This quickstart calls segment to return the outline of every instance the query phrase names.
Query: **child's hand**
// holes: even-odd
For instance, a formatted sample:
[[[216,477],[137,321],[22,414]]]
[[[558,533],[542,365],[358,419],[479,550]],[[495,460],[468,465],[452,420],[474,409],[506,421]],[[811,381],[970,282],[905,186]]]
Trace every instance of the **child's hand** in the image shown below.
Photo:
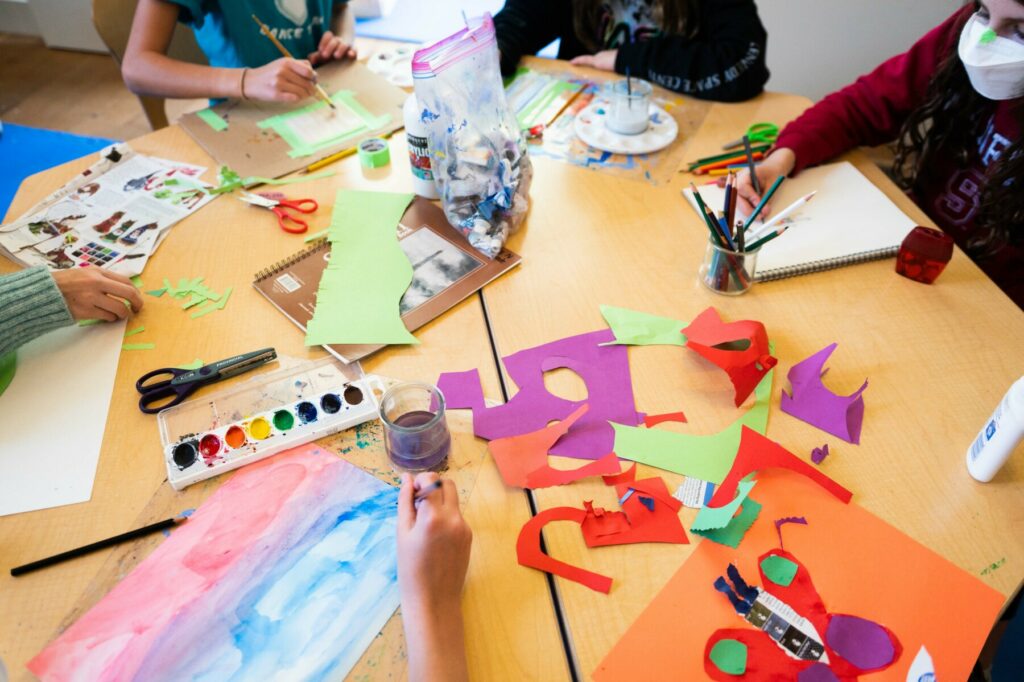
[[[330,31],[326,31],[323,35],[316,51],[312,52],[308,55],[309,62],[313,65],[319,65],[332,60],[336,60],[348,57],[354,59],[358,56],[355,50],[351,45],[346,44],[341,38]]]
[[[397,550],[398,556],[398,576],[404,611],[424,609],[428,613],[460,609],[461,593],[469,561],[472,532],[460,513],[457,492],[451,480],[444,480],[441,488],[432,492],[417,505],[414,501],[414,493],[440,479],[436,473],[420,473],[414,481],[411,475],[404,474],[398,505]]]
[[[281,58],[261,67],[249,70],[245,76],[242,95],[245,98],[262,101],[297,102],[315,93],[315,73],[309,61]]]
[[[578,66],[584,66],[606,71],[614,71],[617,54],[617,50],[605,50],[592,55],[583,55],[575,57],[571,60],[571,64]]]
[[[777,148],[762,162],[755,169],[761,192],[755,192],[748,169],[741,170],[737,177],[737,213],[744,215],[751,214],[763,195],[779,175],[788,176],[793,169],[796,161],[794,152],[788,148]],[[769,216],[771,206],[770,202],[763,207],[757,218],[764,220]]]
[[[75,320],[98,319],[113,321],[127,317],[130,309],[125,304],[125,300],[130,304],[132,312],[138,312],[143,306],[142,296],[129,278],[97,267],[87,267],[56,271],[53,277],[66,302],[71,313]]]

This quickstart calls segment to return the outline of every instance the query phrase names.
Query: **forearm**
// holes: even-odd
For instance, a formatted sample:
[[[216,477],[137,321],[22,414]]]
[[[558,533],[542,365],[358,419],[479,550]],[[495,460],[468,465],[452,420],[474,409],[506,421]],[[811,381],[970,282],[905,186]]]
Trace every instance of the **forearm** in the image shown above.
[[[0,278],[0,356],[49,331],[72,324],[74,320],[57,285],[45,267],[34,267]]]
[[[122,68],[122,74],[126,84],[134,94],[170,98],[243,98],[242,83],[243,69],[213,67],[183,62],[159,53],[149,51],[126,55]]]
[[[408,682],[467,682],[469,678],[465,654],[463,618],[458,602],[446,608],[433,607],[415,600],[403,600],[402,613],[408,656]]]
[[[501,58],[501,68],[503,75],[510,75],[514,72],[522,56],[535,53],[556,39],[572,31],[572,17],[570,3],[565,0],[507,0],[502,8],[494,18],[497,41]]]

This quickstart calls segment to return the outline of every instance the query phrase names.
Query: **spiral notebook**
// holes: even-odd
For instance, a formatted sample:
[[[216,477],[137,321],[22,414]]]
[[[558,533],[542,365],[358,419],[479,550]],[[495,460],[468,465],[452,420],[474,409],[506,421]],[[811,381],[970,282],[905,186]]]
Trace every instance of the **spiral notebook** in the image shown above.
[[[781,222],[790,226],[784,234],[764,245],[759,252],[755,280],[764,281],[786,278],[895,256],[903,239],[916,224],[848,161],[808,169],[783,183],[771,201],[773,211],[777,213],[802,196],[816,190],[816,196],[797,212]],[[720,211],[724,200],[724,189],[713,185],[697,187],[705,203],[713,210]],[[690,190],[683,191],[694,211],[699,211]],[[755,221],[748,234],[760,228],[760,221]]]
[[[413,278],[400,303],[402,319],[408,329],[413,331],[434,319],[518,264],[522,258],[505,248],[492,260],[472,248],[462,235],[450,226],[444,214],[437,206],[422,198],[416,198],[409,206],[396,229],[400,245],[413,266]],[[319,283],[331,252],[329,242],[325,238],[315,241],[307,248],[257,273],[252,285],[298,327],[304,331],[314,312]],[[344,362],[356,361],[384,347],[382,345],[329,345],[323,347]]]

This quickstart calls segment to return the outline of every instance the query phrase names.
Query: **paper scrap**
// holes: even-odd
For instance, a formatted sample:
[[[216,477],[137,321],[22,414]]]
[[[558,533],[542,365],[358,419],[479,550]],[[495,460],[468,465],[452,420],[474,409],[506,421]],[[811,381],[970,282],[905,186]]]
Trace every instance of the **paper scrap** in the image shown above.
[[[686,336],[680,331],[687,323],[675,319],[657,316],[625,308],[601,305],[599,309],[614,334],[614,340],[605,343],[605,345],[617,344],[632,345],[668,345],[685,346],[687,341]]]
[[[163,296],[167,292],[167,288],[159,288],[161,289],[151,290],[146,292],[149,296],[159,297]]]
[[[644,426],[650,428],[659,424],[669,422],[684,423],[688,422],[684,413],[680,411],[678,412],[665,413],[656,415],[647,415],[644,419]]]
[[[601,476],[605,485],[612,486],[622,483],[628,483],[634,481],[636,477],[636,463],[632,463],[628,468],[617,474]]]
[[[134,286],[139,289],[143,288],[143,283],[140,275],[133,275],[130,279]]]
[[[825,663],[818,662],[800,671],[797,676],[797,682],[842,682],[831,670]]]
[[[779,541],[779,546],[784,549],[784,546],[782,534],[782,526],[789,523],[796,524],[807,525],[807,520],[803,517],[783,517],[775,520],[774,524],[775,526]]]
[[[668,488],[659,476],[616,485],[616,491],[621,501],[622,512],[602,510],[587,504],[587,513],[581,527],[587,547],[593,547],[650,542],[685,544],[689,541],[678,515],[681,504],[669,494]],[[610,522],[618,527],[614,533],[609,528]]]
[[[703,506],[699,511],[691,527],[691,531],[705,531],[725,527],[732,519],[756,483],[755,481],[738,481],[738,492],[734,499],[727,504],[719,507]]]
[[[306,345],[355,344],[418,344],[401,319],[399,303],[412,279],[413,268],[398,242],[396,228],[413,194],[349,190],[338,190],[330,228],[331,257],[321,279],[314,314],[307,326]]]
[[[741,642],[733,639],[722,639],[715,643],[709,654],[711,661],[724,673],[737,676],[742,675],[746,672],[747,660],[747,646]]]
[[[813,448],[811,455],[811,460],[815,465],[820,465],[829,454],[829,446],[827,443],[822,446]]]
[[[931,656],[926,647],[922,645],[914,659],[907,674],[906,682],[936,682],[935,667]]]
[[[540,512],[524,524],[517,539],[516,548],[518,561],[521,565],[554,574],[584,585],[593,590],[607,594],[611,590],[612,579],[608,577],[579,568],[553,558],[541,551],[541,532],[546,524],[553,521],[571,521],[582,524],[586,514],[585,510],[568,507],[554,507]]]
[[[685,346],[726,371],[735,388],[734,403],[738,408],[755,389],[766,375],[777,363],[777,359],[772,356],[766,330],[762,323],[750,320],[725,323],[713,307],[709,307],[700,314],[683,331],[688,339]]]
[[[715,484],[692,477],[685,477],[684,480],[677,489],[673,496],[688,508],[699,509],[706,505],[711,499],[714,492]]]
[[[858,445],[864,416],[864,405],[863,394],[868,385],[867,379],[860,388],[848,396],[838,396],[822,384],[822,378],[827,371],[824,366],[837,347],[837,343],[833,343],[791,367],[787,376],[792,390],[791,394],[783,390],[780,407],[785,412],[842,439]]]
[[[215,131],[220,132],[225,130],[228,128],[228,124],[226,120],[220,116],[217,112],[210,108],[206,108],[195,112],[196,116],[208,125]]]
[[[506,372],[519,389],[505,405],[485,407],[478,371],[441,374],[437,385],[445,396],[448,409],[468,408],[473,410],[473,426],[475,435],[489,440],[522,434],[542,428],[551,421],[564,419],[582,404],[587,403],[590,409],[551,450],[549,454],[587,459],[600,459],[615,449],[615,431],[609,422],[632,425],[639,424],[644,417],[636,412],[626,346],[601,346],[600,343],[614,339],[611,330],[601,330],[557,340],[503,357]],[[571,369],[584,381],[588,394],[584,401],[572,401],[551,394],[544,385],[544,373],[561,368]]]
[[[129,337],[145,331],[145,326],[140,326],[128,331],[124,335],[124,339]]]
[[[889,666],[895,659],[898,653],[890,633],[882,626],[872,621],[856,616],[841,614],[832,614],[825,634],[826,644],[844,659],[862,671],[880,670]]]
[[[704,435],[682,434],[659,429],[648,429],[615,423],[611,424],[615,433],[614,450],[620,458],[647,464],[665,470],[717,483],[723,481],[731,466],[739,447],[743,428],[750,428],[762,433],[767,429],[770,397],[774,371],[769,371],[762,379],[755,390],[755,401],[752,407],[730,425],[716,434]]]
[[[126,343],[122,345],[122,350],[128,351],[143,350],[151,350],[156,347],[156,343]]]
[[[757,519],[761,509],[762,505],[749,496],[742,502],[739,514],[732,518],[725,527],[706,530],[690,530],[694,533],[714,542],[734,548],[737,548],[746,533]]]
[[[95,325],[99,324],[105,321],[100,319],[92,318],[88,319],[79,320],[77,324],[78,327],[86,327]]]
[[[202,359],[196,358],[195,360],[189,363],[176,366],[177,369],[192,370],[199,369],[205,365]]]
[[[233,287],[228,287],[222,296],[220,301],[211,304],[192,313],[191,316],[194,319],[205,315],[216,310],[222,310],[226,305],[233,290]]]
[[[742,479],[754,472],[772,468],[785,468],[807,477],[829,492],[842,502],[849,503],[853,493],[797,457],[777,443],[751,429],[744,427],[742,431],[740,447],[732,467],[712,498],[711,506],[720,506],[732,500]]]
[[[761,570],[767,579],[776,584],[787,587],[791,584],[797,572],[798,568],[796,564],[783,556],[776,555],[772,555],[763,559],[760,564]]]

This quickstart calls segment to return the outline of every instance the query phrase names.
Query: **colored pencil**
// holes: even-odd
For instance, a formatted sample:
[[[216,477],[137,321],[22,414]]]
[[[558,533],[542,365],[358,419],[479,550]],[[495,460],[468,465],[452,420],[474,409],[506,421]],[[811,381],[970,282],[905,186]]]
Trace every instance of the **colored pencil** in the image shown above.
[[[746,162],[750,175],[752,184],[755,191],[759,196],[762,192],[759,182],[756,171],[755,171],[753,154],[749,138],[749,136],[745,135],[743,137],[743,144],[746,158]]]
[[[289,50],[275,37],[267,26],[257,18],[255,14],[251,14],[252,18],[260,28],[261,34],[268,38],[285,58],[295,59]],[[337,108],[325,90],[317,83],[315,83],[315,88],[318,95],[324,102],[333,109]]]
[[[185,520],[185,517],[175,517],[93,543],[20,566],[10,569],[11,576],[18,576],[96,551],[127,541],[132,540],[160,531],[168,529]]]
[[[767,191],[746,221],[744,225],[744,231],[748,230],[755,220],[757,216],[773,195],[784,180],[786,176],[779,175],[768,191]]]
[[[701,165],[691,171],[696,174],[702,174],[714,169],[724,168],[735,163],[741,163],[746,161],[746,154],[735,156],[717,161]],[[753,155],[754,160],[761,160],[764,156],[763,152],[755,152]]]
[[[303,174],[314,172],[336,161],[343,159],[356,153],[359,145],[353,145],[352,147],[333,154],[311,164],[302,171]],[[380,135],[381,139],[388,139],[395,133],[403,128]]]
[[[785,231],[789,229],[789,226],[784,226],[779,228],[774,232],[754,242],[747,247],[747,251],[752,251],[760,247],[764,244],[782,235]]]
[[[732,151],[734,152],[723,153],[697,159],[686,164],[692,169],[702,165],[731,158],[737,156],[737,151]],[[771,146],[766,144],[764,145],[756,145],[752,146],[752,152],[766,152]]]
[[[587,84],[585,82],[566,102],[548,122],[545,127],[551,127],[558,119],[576,100],[587,88]]]
[[[807,203],[816,195],[816,190],[797,200],[791,204],[768,221],[762,227],[762,232],[769,229]]]
[[[690,183],[691,192],[701,211],[712,237],[719,248],[736,251],[735,245],[728,236],[728,229],[723,228],[714,218],[713,214],[708,208],[695,185]],[[727,254],[727,267],[732,275],[741,286],[745,286],[749,283],[742,273],[742,266],[737,272],[735,257]]]

